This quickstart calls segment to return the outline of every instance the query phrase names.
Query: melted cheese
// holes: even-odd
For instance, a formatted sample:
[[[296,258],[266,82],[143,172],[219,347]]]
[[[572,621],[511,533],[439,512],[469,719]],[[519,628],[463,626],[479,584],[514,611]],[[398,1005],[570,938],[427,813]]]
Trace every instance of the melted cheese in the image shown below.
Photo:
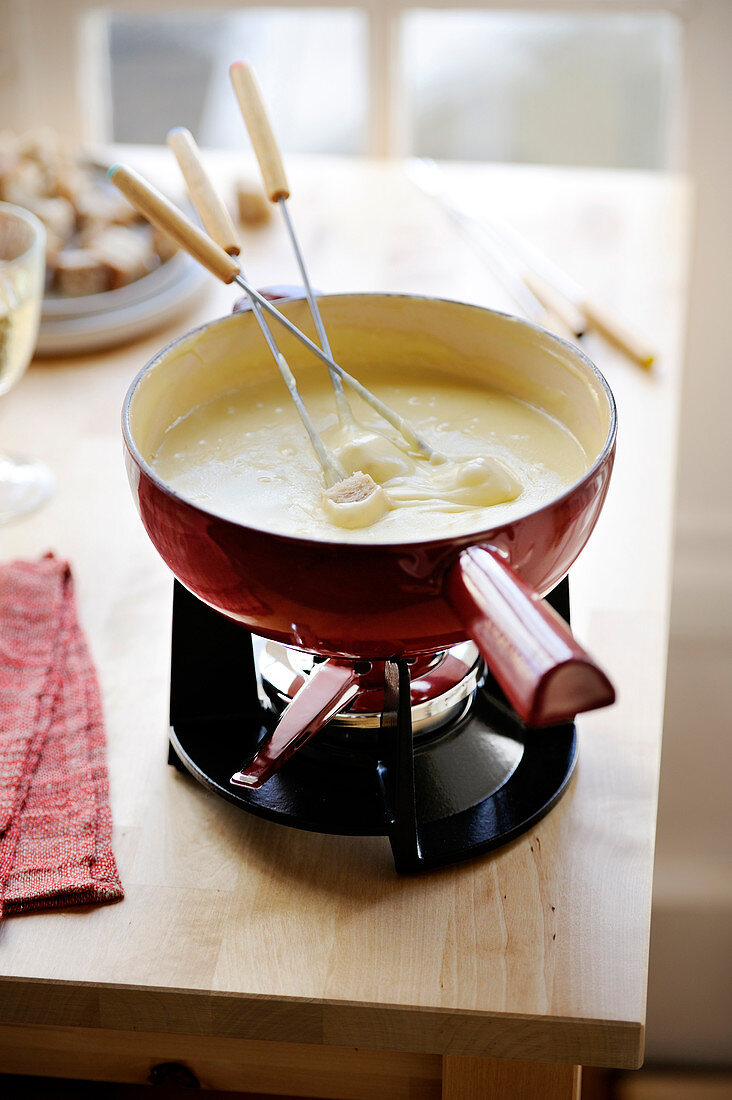
[[[302,385],[303,395],[327,447],[337,458],[347,475],[365,473],[377,483],[378,493],[340,505],[326,496],[322,472],[282,382],[277,378],[243,387],[195,408],[168,429],[152,463],[158,475],[183,496],[222,516],[282,533],[332,540],[398,542],[447,536],[498,525],[553,498],[580,478],[590,465],[584,450],[568,429],[541,409],[502,393],[446,375],[416,370],[395,378],[383,369],[363,381],[391,406],[401,413],[446,460],[431,463],[418,455],[369,407],[353,399],[354,421],[338,422],[328,377],[311,374]]]

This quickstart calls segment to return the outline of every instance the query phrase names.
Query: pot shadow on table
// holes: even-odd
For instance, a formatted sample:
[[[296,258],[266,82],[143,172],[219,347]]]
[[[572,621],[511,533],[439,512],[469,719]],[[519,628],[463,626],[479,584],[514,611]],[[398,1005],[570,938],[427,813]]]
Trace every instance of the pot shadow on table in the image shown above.
[[[246,865],[245,871],[255,871],[273,883],[286,881],[333,899],[341,898],[351,903],[356,899],[362,908],[383,900],[385,895],[401,893],[421,893],[428,883],[449,876],[453,882],[464,876],[471,877],[477,867],[487,868],[490,862],[528,842],[524,834],[493,852],[487,852],[461,862],[412,874],[401,874],[396,871],[388,836],[359,836],[337,835],[301,830],[253,815],[238,807],[219,801],[223,813],[217,814],[217,821],[224,834],[221,840],[236,849]],[[176,781],[185,785],[193,799],[213,799],[218,796],[201,789],[191,777],[176,775]]]
[[[328,895],[340,895],[351,900],[354,895],[354,881],[358,881],[358,893],[366,904],[370,892],[383,897],[384,889],[397,889],[404,880],[395,870],[388,838],[384,836],[342,836],[301,830],[251,814],[201,787],[190,775],[174,774],[176,793],[184,794],[193,815],[210,817],[214,807],[217,828],[220,832],[220,842],[226,850],[235,851],[243,863],[245,874],[253,872],[273,882],[285,880]]]

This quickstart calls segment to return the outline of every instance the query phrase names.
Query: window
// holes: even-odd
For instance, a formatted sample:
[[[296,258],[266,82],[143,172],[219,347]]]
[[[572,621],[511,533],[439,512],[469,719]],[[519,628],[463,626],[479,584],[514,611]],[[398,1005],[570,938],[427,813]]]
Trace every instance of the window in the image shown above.
[[[124,142],[161,143],[171,125],[187,125],[202,146],[239,147],[245,131],[229,82],[228,67],[233,60],[246,59],[254,65],[265,91],[280,143],[289,151],[357,153],[365,150],[367,117],[367,22],[365,13],[349,9],[255,8],[234,13],[186,14],[151,16],[113,14],[109,21],[110,76],[112,105],[112,139]]]
[[[187,125],[203,145],[239,147],[244,134],[226,72],[231,61],[244,56],[254,64],[265,90],[278,137],[286,151],[357,154],[376,151],[460,159],[650,168],[674,165],[681,44],[680,19],[666,12],[618,12],[536,13],[436,7],[421,9],[404,0],[385,5],[372,0],[355,0],[351,7],[245,7],[238,10],[151,15],[117,12],[107,15],[112,140],[160,143],[171,124]]]
[[[402,64],[408,114],[405,121],[408,151],[437,158],[649,168],[666,168],[674,154],[675,79],[682,51],[679,21],[663,13],[616,15],[509,14],[480,11],[409,11],[404,17]]]

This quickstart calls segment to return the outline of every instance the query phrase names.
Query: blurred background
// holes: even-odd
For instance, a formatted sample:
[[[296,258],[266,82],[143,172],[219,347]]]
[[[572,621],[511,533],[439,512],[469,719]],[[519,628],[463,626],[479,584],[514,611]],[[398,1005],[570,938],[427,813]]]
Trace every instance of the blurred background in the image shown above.
[[[37,46],[64,40],[76,62],[71,81],[82,86],[81,111],[68,111],[74,87],[56,88],[54,125],[92,140],[158,144],[164,141],[170,117],[179,118],[204,146],[238,147],[242,123],[228,86],[229,58],[243,55],[255,65],[277,123],[279,140],[288,152],[431,156],[452,159],[659,169],[678,166],[680,154],[679,112],[683,31],[678,2],[627,3],[623,0],[545,3],[495,4],[471,0],[464,5],[374,0],[319,6],[296,3],[212,5],[202,9],[169,0],[99,6],[84,0],[61,0],[45,5],[35,0],[22,4],[4,0],[10,22],[21,14]],[[69,40],[69,9],[83,11],[82,42]],[[18,108],[31,117],[30,87],[19,97]],[[14,60],[7,45],[2,56],[6,74]]]
[[[449,1],[355,0],[349,3],[217,3],[203,8],[183,0],[131,0],[101,6],[87,0],[0,0],[0,115],[23,127],[43,120],[78,140],[161,144],[172,119],[190,128],[202,146],[240,146],[244,131],[228,86],[227,63],[240,56],[253,62],[266,88],[276,130],[286,151],[553,164],[690,174],[696,190],[696,212],[691,249],[686,374],[681,430],[676,559],[651,948],[647,1056],[649,1062],[729,1066],[732,877],[729,872],[732,681],[732,497],[729,490],[730,372],[725,325],[732,264],[721,242],[730,241],[732,1],[720,0],[467,0],[458,8]]]
[[[103,17],[109,68],[107,130],[115,141],[161,143],[170,117],[180,117],[205,146],[238,147],[242,122],[228,84],[227,59],[246,54],[268,89],[282,144],[290,151],[355,154],[372,152],[487,161],[663,168],[676,163],[678,155],[677,111],[681,44],[679,20],[665,12],[578,15],[456,10],[449,3],[444,10],[404,10],[395,31],[399,39],[398,63],[392,77],[399,94],[384,125],[369,130],[369,12],[356,8],[250,9],[233,13],[160,15],[111,13]]]

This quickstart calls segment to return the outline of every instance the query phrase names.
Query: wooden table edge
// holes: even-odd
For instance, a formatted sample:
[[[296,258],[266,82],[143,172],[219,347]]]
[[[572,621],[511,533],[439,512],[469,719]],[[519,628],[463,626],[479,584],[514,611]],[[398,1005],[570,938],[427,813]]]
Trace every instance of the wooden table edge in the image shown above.
[[[180,1086],[228,1091],[255,1090],[257,1095],[281,1095],[348,1100],[412,1100],[503,1100],[508,1096],[523,1100],[579,1100],[582,1070],[578,1065],[519,1061],[448,1054],[439,1055],[285,1043],[60,1027],[0,1026],[0,1071],[40,1078],[59,1077],[80,1080]]]
[[[642,1021],[609,1020],[535,1016],[430,1007],[359,1003],[298,998],[276,998],[231,992],[213,994],[204,990],[158,988],[8,977],[0,979],[0,1026],[32,1029],[65,1027],[251,1041],[270,1041],[325,1047],[347,1047],[442,1055],[458,1055],[631,1069],[642,1065],[645,1029]]]

